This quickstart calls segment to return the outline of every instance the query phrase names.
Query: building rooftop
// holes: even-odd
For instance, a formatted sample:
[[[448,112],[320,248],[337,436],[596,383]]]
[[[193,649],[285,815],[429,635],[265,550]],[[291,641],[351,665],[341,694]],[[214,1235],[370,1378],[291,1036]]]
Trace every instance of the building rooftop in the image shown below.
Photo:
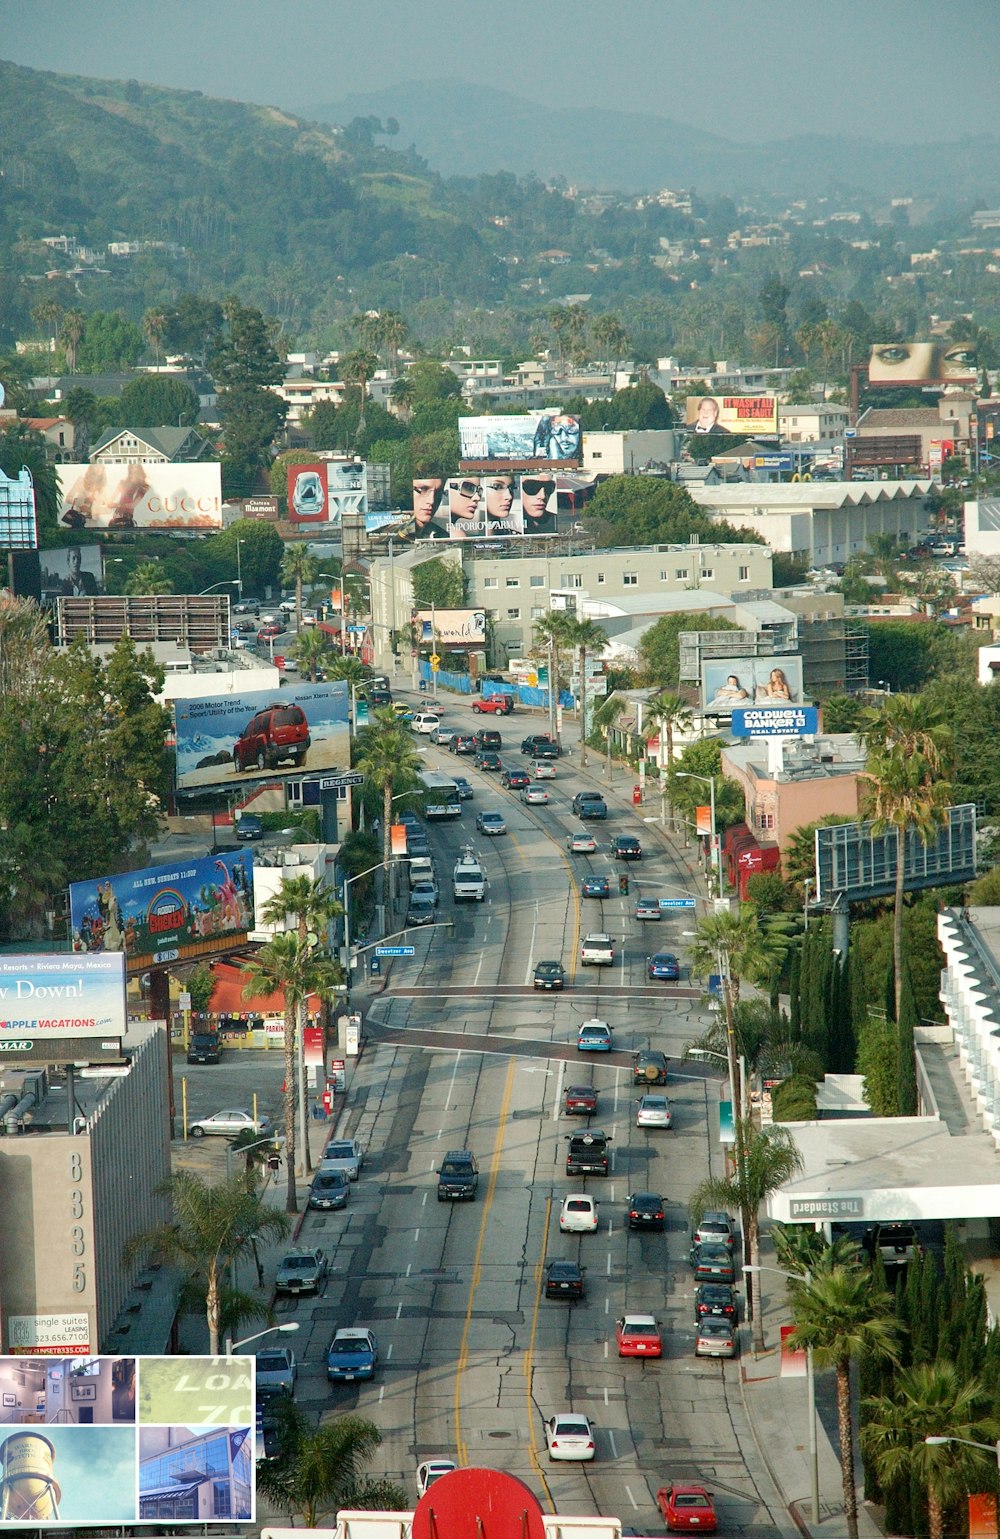
[[[724,750],[728,762],[752,778],[786,783],[822,779],[831,779],[850,774],[856,775],[865,769],[867,755],[859,739],[853,734],[817,735],[813,740],[797,739],[782,743],[782,770],[775,776],[769,770],[769,745],[766,739],[751,739],[726,746]]]
[[[932,480],[901,480],[897,481],[856,482],[744,483],[722,487],[696,487],[691,494],[700,505],[712,510],[768,513],[779,511],[808,511],[815,508],[835,508],[926,496],[934,489]]]

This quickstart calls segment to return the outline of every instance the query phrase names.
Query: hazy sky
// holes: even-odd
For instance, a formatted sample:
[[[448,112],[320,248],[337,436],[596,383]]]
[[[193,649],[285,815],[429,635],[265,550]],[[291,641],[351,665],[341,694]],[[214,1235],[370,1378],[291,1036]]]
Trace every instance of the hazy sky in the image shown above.
[[[475,113],[477,81],[555,106],[596,104],[656,113],[742,141],[812,132],[837,133],[908,143],[993,131],[997,124],[996,70],[1000,52],[1000,5],[994,0],[748,0],[548,0],[336,0],[170,0],[155,6],[145,0],[0,0],[0,56],[35,68],[97,76],[128,78],[295,109],[412,80],[467,82],[469,113]]]

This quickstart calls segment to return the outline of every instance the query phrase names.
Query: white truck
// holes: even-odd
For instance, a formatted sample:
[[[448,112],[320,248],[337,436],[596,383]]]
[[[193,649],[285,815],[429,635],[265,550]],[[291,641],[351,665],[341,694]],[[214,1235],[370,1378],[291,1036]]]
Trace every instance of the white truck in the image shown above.
[[[584,937],[581,945],[580,960],[582,965],[612,965],[614,961],[614,946],[612,937],[605,933],[591,933]]]
[[[486,888],[485,875],[474,852],[470,847],[466,847],[459,856],[453,871],[453,894],[455,902],[472,901],[482,902],[485,896]]]

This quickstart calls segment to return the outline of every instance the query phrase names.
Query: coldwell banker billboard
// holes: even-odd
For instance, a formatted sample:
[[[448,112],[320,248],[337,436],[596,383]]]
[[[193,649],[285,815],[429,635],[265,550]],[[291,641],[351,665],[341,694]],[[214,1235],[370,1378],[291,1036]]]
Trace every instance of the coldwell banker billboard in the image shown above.
[[[232,784],[278,778],[291,771],[310,771],[342,768],[349,763],[349,691],[347,683],[313,684],[303,682],[281,690],[179,700],[175,701],[177,785],[179,789]]]
[[[137,528],[157,530],[217,529],[222,527],[221,466],[217,463],[165,463],[146,461],[134,464],[64,464],[56,466],[59,492],[59,522],[70,529],[115,531]]]
[[[777,407],[776,398],[764,396],[723,396],[688,397],[686,404],[686,425],[697,434],[707,433],[738,434],[745,437],[760,434],[775,434],[777,430]]]
[[[582,434],[579,419],[554,408],[539,413],[511,416],[485,416],[459,419],[460,459],[474,461],[508,461],[519,462],[543,459],[564,462],[579,462],[582,451]]]
[[[121,1038],[125,1029],[124,970],[121,957],[32,954],[0,956],[0,1047],[6,1054],[13,1039],[25,1037],[55,1040]]]
[[[73,949],[79,955],[66,961],[105,963],[119,959],[110,954],[124,954],[130,970],[161,962],[195,958],[218,949],[219,941],[240,938],[253,926],[253,862],[249,851],[231,852],[70,884],[70,911]]]
[[[803,704],[802,662],[799,656],[782,656],[778,658],[757,658],[745,657],[711,660],[702,663],[702,708],[705,714],[721,717],[731,717],[734,708],[761,707],[784,707]]]
[[[891,342],[873,345],[869,359],[868,376],[870,385],[949,384],[974,384],[977,379],[977,350],[968,343],[937,338],[929,341]]]

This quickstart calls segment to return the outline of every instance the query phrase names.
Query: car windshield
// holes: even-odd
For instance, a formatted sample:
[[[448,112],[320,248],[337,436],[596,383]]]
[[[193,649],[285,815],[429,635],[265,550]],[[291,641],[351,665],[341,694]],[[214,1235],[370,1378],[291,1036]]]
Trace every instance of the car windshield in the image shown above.
[[[339,1354],[355,1354],[369,1351],[369,1346],[366,1341],[358,1339],[335,1339],[330,1347],[331,1352]]]
[[[443,1162],[442,1169],[442,1173],[448,1175],[462,1174],[468,1172],[471,1167],[471,1161],[451,1160]]]
[[[275,727],[282,727],[298,725],[304,720],[301,709],[297,707],[276,708],[273,712],[272,720]]]
[[[354,1157],[354,1151],[352,1147],[349,1143],[332,1143],[328,1146],[325,1157],[334,1159],[345,1158],[349,1159]]]
[[[277,1353],[257,1354],[257,1372],[275,1372],[286,1371],[288,1367],[287,1362],[283,1355]]]
[[[314,1268],[316,1264],[315,1258],[308,1256],[297,1256],[295,1257],[286,1257],[282,1263],[282,1270],[306,1270]]]
[[[319,1176],[314,1183],[316,1187],[326,1190],[333,1189],[339,1189],[343,1187],[345,1183],[345,1179],[341,1173],[337,1172],[333,1172]]]

